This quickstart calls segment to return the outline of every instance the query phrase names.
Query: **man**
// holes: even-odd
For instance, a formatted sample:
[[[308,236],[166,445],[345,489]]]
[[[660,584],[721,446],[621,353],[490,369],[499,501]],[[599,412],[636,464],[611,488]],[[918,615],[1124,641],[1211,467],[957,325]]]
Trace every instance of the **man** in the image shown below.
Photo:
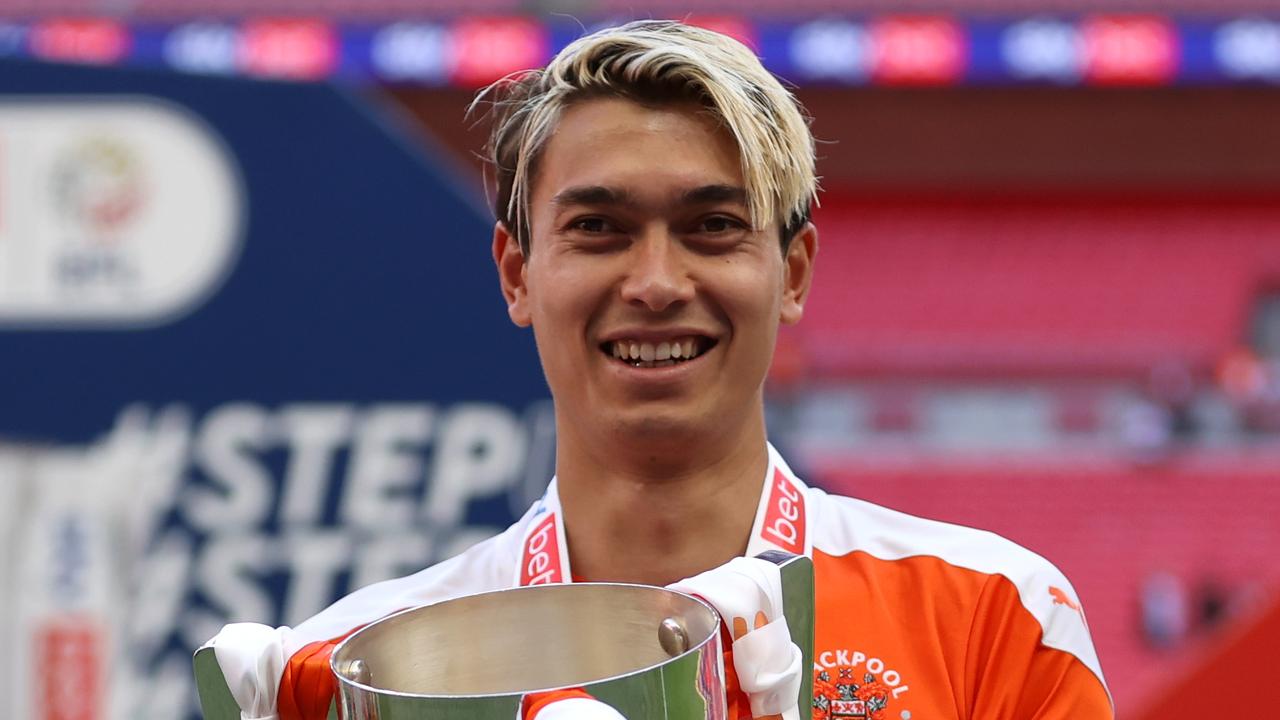
[[[766,441],[762,389],[780,324],[800,321],[812,278],[818,238],[808,214],[816,192],[812,136],[795,101],[746,48],[728,37],[677,23],[648,21],[596,33],[569,45],[544,69],[498,83],[480,97],[493,104],[492,158],[498,188],[493,253],[511,320],[533,331],[556,409],[558,470],[544,498],[508,531],[445,563],[411,576],[362,589],[284,634],[280,685],[277,712],[282,719],[324,717],[332,694],[327,658],[336,643],[351,631],[397,609],[512,585],[579,580],[669,584],[770,548],[810,555],[816,571],[815,718],[1106,718],[1113,714],[1082,611],[1068,582],[1047,560],[992,534],[916,518],[805,487]],[[750,703],[734,689],[734,717],[751,717]]]

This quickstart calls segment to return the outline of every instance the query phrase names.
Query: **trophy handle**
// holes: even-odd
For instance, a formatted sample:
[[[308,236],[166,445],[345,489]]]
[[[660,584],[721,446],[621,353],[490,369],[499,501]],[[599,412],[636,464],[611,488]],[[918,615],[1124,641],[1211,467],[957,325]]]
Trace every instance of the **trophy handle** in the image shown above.
[[[802,717],[807,717],[813,702],[813,673],[815,634],[815,601],[814,569],[812,560],[806,556],[792,554],[770,549],[756,556],[779,566],[783,593],[784,613],[792,640],[802,652],[803,671],[798,704]]]
[[[217,662],[214,647],[205,646],[196,651],[193,661],[195,679],[203,717],[207,720],[240,720],[240,710],[227,684],[224,676]]]
[[[240,720],[240,709],[226,683],[225,678],[217,661],[214,648],[206,645],[196,652],[193,660],[194,672],[203,718],[207,720]],[[329,720],[338,720],[336,703],[331,703],[328,715]]]

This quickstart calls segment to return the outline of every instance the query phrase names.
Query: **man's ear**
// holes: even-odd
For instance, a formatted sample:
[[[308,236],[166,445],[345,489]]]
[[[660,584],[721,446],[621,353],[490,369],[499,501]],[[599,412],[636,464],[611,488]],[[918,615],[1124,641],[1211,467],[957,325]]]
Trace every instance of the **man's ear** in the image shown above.
[[[499,278],[502,292],[508,306],[509,317],[517,326],[526,327],[531,325],[527,296],[526,271],[524,256],[517,239],[508,229],[502,221],[495,223],[492,247],[492,251]]]
[[[787,324],[795,324],[801,319],[805,303],[808,298],[813,276],[815,258],[818,250],[818,233],[812,222],[805,224],[793,237],[784,256],[784,282],[780,321]]]

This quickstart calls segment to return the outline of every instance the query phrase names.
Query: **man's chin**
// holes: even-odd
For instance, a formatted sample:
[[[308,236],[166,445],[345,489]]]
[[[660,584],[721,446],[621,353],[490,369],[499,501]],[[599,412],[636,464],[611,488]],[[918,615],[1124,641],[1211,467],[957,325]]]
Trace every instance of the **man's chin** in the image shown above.
[[[705,418],[693,413],[673,411],[669,409],[649,408],[647,412],[638,409],[620,414],[610,424],[617,434],[620,441],[632,446],[639,447],[651,444],[684,446],[711,431],[710,422]]]

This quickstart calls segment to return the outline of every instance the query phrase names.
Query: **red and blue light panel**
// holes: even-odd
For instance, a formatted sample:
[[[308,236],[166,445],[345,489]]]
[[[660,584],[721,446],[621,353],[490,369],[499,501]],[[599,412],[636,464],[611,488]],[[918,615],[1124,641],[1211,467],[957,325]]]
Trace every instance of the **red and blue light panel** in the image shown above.
[[[757,21],[741,16],[691,16],[685,20],[735,36],[757,52],[772,71],[797,84],[929,86],[1036,84],[1047,85],[1158,86],[1182,84],[1280,83],[1280,17],[1173,18],[1160,15],[1108,14],[963,19],[947,15],[889,15],[850,17],[831,16],[799,21]],[[585,23],[566,17],[539,18],[513,15],[348,24],[315,18],[263,18],[240,21],[210,20],[171,24],[131,24],[103,18],[51,18],[29,23],[0,23],[0,56],[104,65],[134,64],[195,72],[235,74],[298,81],[338,78],[380,82],[479,87],[508,74],[544,64],[552,54],[585,32],[627,20],[615,17]]]

